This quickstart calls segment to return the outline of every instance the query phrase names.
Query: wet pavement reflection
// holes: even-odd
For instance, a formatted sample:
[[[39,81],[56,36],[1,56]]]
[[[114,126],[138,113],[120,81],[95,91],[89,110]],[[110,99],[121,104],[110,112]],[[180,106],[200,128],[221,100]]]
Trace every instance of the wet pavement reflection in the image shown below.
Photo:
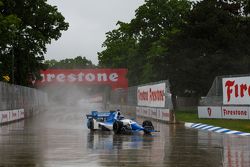
[[[153,121],[155,128],[161,131],[150,136],[139,133],[132,135],[114,135],[113,132],[90,132],[86,127],[86,122],[85,115],[89,110],[70,107],[57,107],[40,114],[36,117],[0,127],[0,166],[13,167],[11,166],[40,167],[74,167],[83,166],[94,167],[117,166],[136,167],[147,167],[152,166],[156,167],[167,166],[209,166],[213,167],[222,166],[237,166],[239,167],[250,166],[250,138],[233,135],[226,135],[191,129],[187,129],[182,125],[170,125],[159,122]],[[137,117],[138,123],[144,120]]]

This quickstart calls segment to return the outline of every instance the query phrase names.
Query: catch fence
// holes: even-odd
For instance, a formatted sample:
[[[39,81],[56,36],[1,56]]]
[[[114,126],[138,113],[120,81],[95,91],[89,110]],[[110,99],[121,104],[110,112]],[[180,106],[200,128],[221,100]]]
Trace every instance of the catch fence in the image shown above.
[[[29,112],[44,109],[46,108],[48,101],[47,94],[43,92],[33,88],[29,88],[27,87],[9,84],[4,82],[0,82],[0,111],[12,110],[19,109],[24,109],[25,113],[27,111]]]

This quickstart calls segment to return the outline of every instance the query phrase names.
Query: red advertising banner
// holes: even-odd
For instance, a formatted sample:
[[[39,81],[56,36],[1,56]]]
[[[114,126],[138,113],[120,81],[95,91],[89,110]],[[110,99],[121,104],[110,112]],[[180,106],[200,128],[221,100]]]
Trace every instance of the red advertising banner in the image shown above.
[[[51,84],[69,83],[70,84],[96,84],[109,85],[113,88],[111,89],[122,88],[127,88],[128,86],[128,81],[126,77],[127,73],[127,69],[49,69],[47,70],[39,72],[41,73],[42,80],[36,81],[36,85],[41,86]]]

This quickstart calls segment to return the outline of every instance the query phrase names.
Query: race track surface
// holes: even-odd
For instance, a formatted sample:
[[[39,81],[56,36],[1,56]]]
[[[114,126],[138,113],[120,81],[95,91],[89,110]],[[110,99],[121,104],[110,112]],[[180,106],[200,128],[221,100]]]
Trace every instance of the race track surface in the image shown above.
[[[141,133],[137,133],[133,135],[114,135],[113,132],[90,132],[86,127],[86,120],[85,115],[90,110],[86,108],[79,108],[67,106],[53,107],[47,111],[32,118],[8,125],[0,126],[0,167],[15,167],[13,166],[24,167],[108,167],[112,166],[117,167],[121,166],[128,167],[146,167],[181,166],[185,167],[202,166],[209,166],[213,167],[222,166],[236,166],[241,167],[246,166],[250,166],[250,137],[231,135],[226,135],[191,129],[187,129],[182,125],[170,125],[153,121],[156,130],[160,130],[160,133],[155,133],[151,136],[145,136]],[[137,118],[137,122],[141,122],[145,119]]]

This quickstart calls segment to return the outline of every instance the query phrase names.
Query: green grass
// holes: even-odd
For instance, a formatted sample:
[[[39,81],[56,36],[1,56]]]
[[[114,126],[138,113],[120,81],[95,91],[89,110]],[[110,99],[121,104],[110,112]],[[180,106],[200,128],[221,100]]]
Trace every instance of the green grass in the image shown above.
[[[197,111],[176,111],[176,120],[182,122],[183,122],[202,123],[212,125],[221,127],[230,129],[232,130],[236,130],[244,132],[250,132],[250,120],[238,120],[220,119],[199,119],[198,116]]]

